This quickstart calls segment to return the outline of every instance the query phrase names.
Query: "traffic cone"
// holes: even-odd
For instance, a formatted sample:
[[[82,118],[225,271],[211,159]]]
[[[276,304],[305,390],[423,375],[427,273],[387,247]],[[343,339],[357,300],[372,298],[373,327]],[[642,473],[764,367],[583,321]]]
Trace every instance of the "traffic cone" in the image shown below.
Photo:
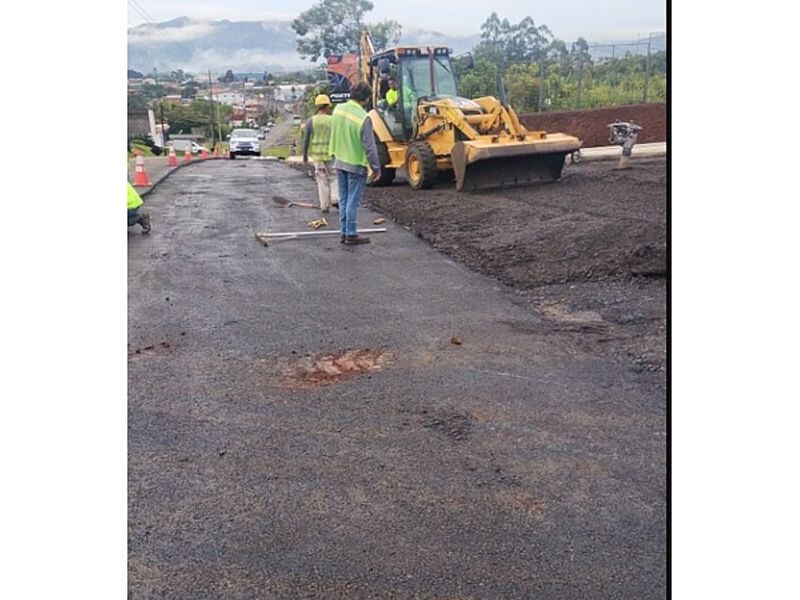
[[[135,161],[135,168],[134,181],[133,185],[136,187],[150,187],[152,184],[146,171],[144,162],[144,158],[141,152],[137,150],[135,153],[136,156]]]
[[[184,163],[189,163],[192,159],[191,153],[189,149],[190,148],[187,148],[184,153],[184,157],[183,159]]]
[[[169,149],[167,165],[170,167],[174,167],[178,165],[177,157],[175,153],[174,146],[170,146]]]
[[[206,159],[208,158],[208,154],[207,149],[203,146],[201,149],[201,159]]]

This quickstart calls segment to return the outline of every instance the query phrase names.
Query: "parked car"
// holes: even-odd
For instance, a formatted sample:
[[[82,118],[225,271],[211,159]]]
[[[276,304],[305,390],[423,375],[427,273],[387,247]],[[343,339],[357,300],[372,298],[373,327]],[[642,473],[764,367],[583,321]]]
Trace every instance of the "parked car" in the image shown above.
[[[259,132],[254,129],[235,129],[230,133],[229,146],[229,153],[230,159],[234,159],[238,155],[249,155],[260,156],[261,152],[261,146],[259,138]]]
[[[204,148],[204,147],[191,140],[172,140],[166,143],[167,148],[171,147],[174,148],[176,154],[184,154],[188,147],[191,154],[199,154]]]
[[[293,115],[292,119],[293,125],[300,125],[301,123],[301,117],[298,115]]]

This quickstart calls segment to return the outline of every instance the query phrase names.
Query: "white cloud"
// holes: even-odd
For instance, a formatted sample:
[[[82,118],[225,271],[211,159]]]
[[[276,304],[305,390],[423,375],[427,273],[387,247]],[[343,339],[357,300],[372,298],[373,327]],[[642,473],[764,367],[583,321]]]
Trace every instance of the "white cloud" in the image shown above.
[[[265,69],[267,65],[281,65],[289,69],[303,67],[307,68],[312,65],[307,61],[302,61],[296,53],[272,53],[250,49],[242,49],[231,52],[220,51],[215,49],[197,50],[186,64],[176,64],[170,68],[181,68],[186,71],[193,72],[203,72],[209,69],[221,72],[233,67],[237,71],[253,71],[257,72]]]
[[[286,21],[296,18],[300,11],[265,10],[255,7],[222,2],[218,3],[188,2],[159,2],[153,4],[140,0],[139,4],[145,8],[147,14],[157,22],[165,21],[183,16],[206,20],[257,21]],[[146,22],[142,16],[134,11],[129,11],[129,18],[133,24]]]
[[[128,43],[132,45],[149,45],[188,41],[198,39],[206,36],[212,33],[214,29],[214,25],[206,22],[194,22],[178,27],[158,28],[148,25],[129,30],[128,37]]]

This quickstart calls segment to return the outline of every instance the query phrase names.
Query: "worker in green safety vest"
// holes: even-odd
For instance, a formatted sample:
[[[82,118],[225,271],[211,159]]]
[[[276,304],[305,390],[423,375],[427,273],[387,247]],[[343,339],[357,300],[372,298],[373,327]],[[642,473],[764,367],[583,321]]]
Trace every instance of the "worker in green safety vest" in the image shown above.
[[[151,226],[149,213],[145,210],[141,208],[144,203],[137,191],[130,182],[127,182],[127,197],[128,221],[128,227],[138,224],[142,227],[142,233],[149,233]]]
[[[395,109],[399,98],[399,94],[397,80],[393,77],[388,79],[388,84],[389,88],[386,92],[385,97],[387,105],[390,109]]]
[[[315,97],[316,114],[306,121],[303,142],[303,162],[313,161],[321,212],[328,213],[331,205],[338,205],[339,200],[336,174],[329,151],[331,128],[331,102],[329,97],[323,93]]]
[[[372,90],[367,82],[359,82],[350,90],[350,99],[345,103],[337,105],[332,114],[331,138],[329,152],[334,158],[334,166],[337,170],[338,182],[341,242],[347,244],[360,244],[369,243],[370,239],[357,234],[357,211],[368,176],[370,182],[380,178],[381,167],[378,155],[371,121],[364,108],[369,102]]]

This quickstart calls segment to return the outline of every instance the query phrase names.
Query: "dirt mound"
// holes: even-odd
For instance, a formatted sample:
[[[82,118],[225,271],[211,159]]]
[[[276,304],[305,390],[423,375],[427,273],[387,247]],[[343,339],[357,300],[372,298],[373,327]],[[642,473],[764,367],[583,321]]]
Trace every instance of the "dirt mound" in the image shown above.
[[[390,214],[399,222],[412,228],[435,247],[478,271],[497,277],[511,285],[527,288],[550,284],[607,279],[628,279],[632,276],[663,276],[666,272],[666,216],[665,161],[638,161],[630,171],[615,171],[613,163],[582,163],[565,168],[563,179],[556,183],[476,194],[458,193],[449,185],[441,184],[429,191],[416,191],[400,183],[387,188],[370,188],[365,196],[371,205]]]
[[[583,148],[609,145],[609,124],[617,120],[633,122],[643,127],[636,143],[664,142],[667,138],[667,112],[665,103],[649,103],[579,111],[543,113],[531,113],[520,115],[520,119],[524,126],[531,130],[540,130],[565,133],[579,137],[583,142]]]
[[[400,181],[387,188],[368,188],[366,201],[432,244],[437,249],[469,267],[519,289],[522,297],[553,331],[573,332],[584,340],[588,333],[596,336],[603,352],[611,351],[608,340],[627,340],[614,351],[648,370],[663,370],[665,363],[665,336],[667,249],[666,218],[667,208],[665,159],[637,159],[630,170],[614,170],[615,162],[587,162],[566,166],[561,181],[529,187],[478,193],[458,193],[450,184],[440,183],[431,190],[416,191]]]

